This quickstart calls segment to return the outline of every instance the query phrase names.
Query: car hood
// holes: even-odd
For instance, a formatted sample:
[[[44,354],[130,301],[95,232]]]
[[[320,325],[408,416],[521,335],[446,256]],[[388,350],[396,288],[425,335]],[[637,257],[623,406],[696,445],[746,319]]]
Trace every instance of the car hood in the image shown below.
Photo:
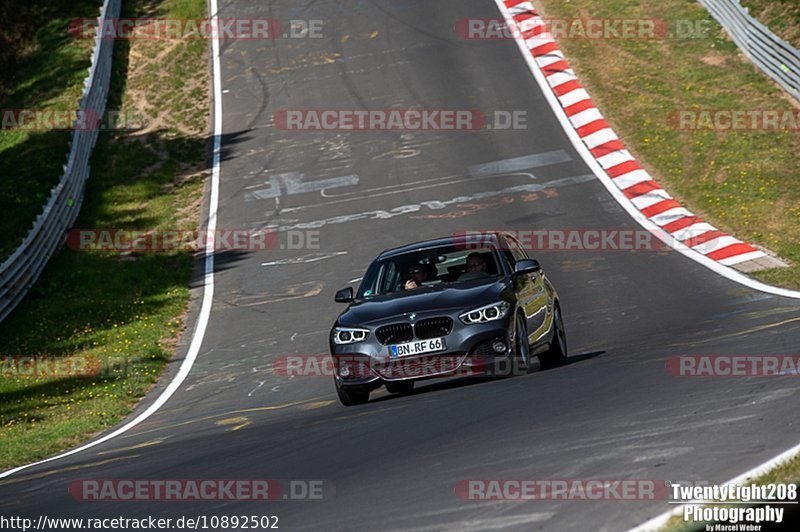
[[[412,291],[405,291],[354,302],[339,318],[339,324],[345,326],[356,326],[412,312],[447,311],[458,309],[467,310],[499,300],[503,291],[508,287],[502,279],[492,279],[419,288]]]

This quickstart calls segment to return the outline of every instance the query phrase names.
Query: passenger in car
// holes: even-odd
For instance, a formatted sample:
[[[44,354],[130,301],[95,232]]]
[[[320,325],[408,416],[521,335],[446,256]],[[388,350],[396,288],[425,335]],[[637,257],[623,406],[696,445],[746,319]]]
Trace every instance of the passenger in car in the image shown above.
[[[485,278],[491,276],[488,272],[488,265],[484,256],[479,252],[473,252],[468,255],[466,263],[466,271],[459,276],[459,281],[467,281]]]
[[[487,264],[484,258],[481,253],[477,252],[473,252],[468,255],[466,263],[466,272],[476,272],[487,273]]]

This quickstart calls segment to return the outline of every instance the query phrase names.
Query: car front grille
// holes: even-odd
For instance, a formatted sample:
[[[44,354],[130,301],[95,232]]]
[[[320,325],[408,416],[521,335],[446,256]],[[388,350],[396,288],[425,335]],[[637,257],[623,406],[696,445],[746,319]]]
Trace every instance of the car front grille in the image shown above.
[[[415,326],[415,331],[417,339],[425,339],[436,338],[448,335],[452,331],[453,325],[453,320],[448,317],[436,317],[420,320]]]
[[[422,319],[413,326],[409,323],[395,323],[379,327],[376,331],[376,337],[382,344],[387,345],[413,341],[416,333],[416,338],[422,340],[441,337],[451,333],[453,326],[453,320],[447,316]]]
[[[407,323],[396,323],[394,324],[386,325],[378,328],[376,331],[376,337],[382,344],[386,345],[413,341],[413,332],[411,324]]]

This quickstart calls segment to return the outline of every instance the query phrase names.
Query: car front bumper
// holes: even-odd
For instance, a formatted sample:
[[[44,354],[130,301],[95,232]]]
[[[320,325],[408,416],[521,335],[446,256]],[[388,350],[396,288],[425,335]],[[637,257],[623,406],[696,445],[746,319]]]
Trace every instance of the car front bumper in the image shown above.
[[[391,357],[389,346],[378,341],[375,332],[384,322],[370,328],[370,335],[362,342],[338,346],[331,341],[331,353],[334,363],[335,377],[342,386],[353,386],[369,388],[376,388],[386,382],[416,380],[452,376],[479,376],[496,373],[498,364],[503,365],[508,362],[513,351],[514,339],[513,320],[508,316],[493,322],[465,325],[455,317],[452,331],[444,337],[446,350],[442,352],[398,357]],[[496,349],[501,343],[503,348],[500,352]]]

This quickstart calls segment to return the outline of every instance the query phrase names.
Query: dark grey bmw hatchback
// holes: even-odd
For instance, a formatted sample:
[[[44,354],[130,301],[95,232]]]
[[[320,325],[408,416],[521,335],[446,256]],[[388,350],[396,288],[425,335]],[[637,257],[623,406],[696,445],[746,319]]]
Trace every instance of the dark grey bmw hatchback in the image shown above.
[[[476,236],[467,234],[412,244],[382,252],[369,267],[357,291],[350,287],[337,291],[335,300],[350,305],[339,316],[330,333],[330,348],[333,359],[335,387],[340,401],[347,406],[367,402],[371,391],[385,384],[389,393],[410,393],[416,380],[447,376],[517,374],[530,371],[532,357],[537,355],[541,367],[560,365],[567,359],[567,344],[558,295],[537,261],[530,258],[512,235],[500,232],[487,232]]]

